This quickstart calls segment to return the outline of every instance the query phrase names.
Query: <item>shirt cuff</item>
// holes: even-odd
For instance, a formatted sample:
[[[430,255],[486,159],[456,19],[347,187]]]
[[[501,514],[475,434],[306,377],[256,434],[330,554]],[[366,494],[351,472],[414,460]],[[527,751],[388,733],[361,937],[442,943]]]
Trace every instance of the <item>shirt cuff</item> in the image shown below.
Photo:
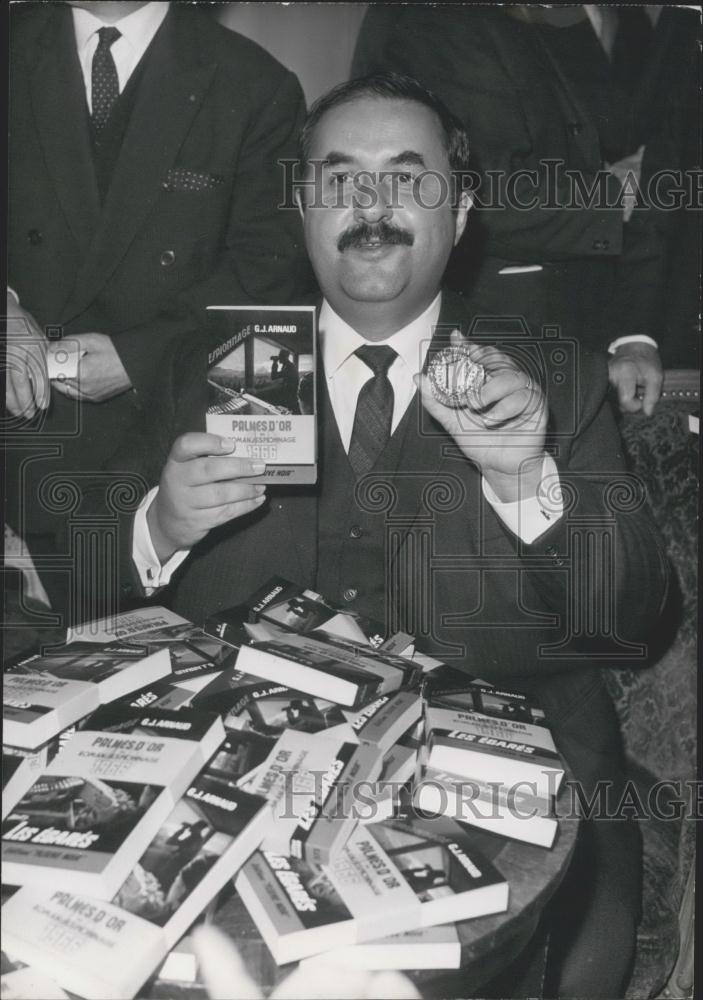
[[[158,485],[149,491],[135,513],[132,547],[132,560],[147,597],[152,595],[155,591],[167,585],[175,571],[189,554],[189,549],[177,550],[162,567],[153,546],[147,521],[147,512],[158,491]]]
[[[639,334],[635,334],[617,338],[608,345],[608,354],[614,354],[620,346],[630,343],[644,343],[650,345],[658,350],[658,345],[657,341],[647,335]]]
[[[508,529],[526,544],[530,544],[558,521],[563,513],[563,501],[559,484],[559,474],[553,458],[545,454],[542,469],[542,476],[536,495],[510,502],[504,502],[499,499],[486,480],[482,476],[482,489],[485,498]]]

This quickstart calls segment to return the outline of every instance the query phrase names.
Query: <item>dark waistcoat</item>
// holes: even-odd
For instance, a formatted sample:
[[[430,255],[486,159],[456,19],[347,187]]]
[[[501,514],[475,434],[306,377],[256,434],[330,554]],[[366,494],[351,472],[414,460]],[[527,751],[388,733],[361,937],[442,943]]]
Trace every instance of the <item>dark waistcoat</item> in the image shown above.
[[[387,524],[385,499],[390,491],[396,491],[394,483],[414,411],[412,402],[370,473],[358,481],[342,444],[333,410],[325,387],[320,394],[321,403],[320,424],[321,446],[320,452],[316,588],[335,603],[352,607],[374,618],[379,618],[384,609],[391,611],[386,596],[387,568],[391,555],[387,550]]]
[[[151,45],[146,52],[132,73],[124,89],[113,105],[108,121],[100,132],[96,132],[88,118],[91,137],[91,146],[96,177],[101,204],[104,204],[112,177],[138,96],[146,64],[150,57]]]

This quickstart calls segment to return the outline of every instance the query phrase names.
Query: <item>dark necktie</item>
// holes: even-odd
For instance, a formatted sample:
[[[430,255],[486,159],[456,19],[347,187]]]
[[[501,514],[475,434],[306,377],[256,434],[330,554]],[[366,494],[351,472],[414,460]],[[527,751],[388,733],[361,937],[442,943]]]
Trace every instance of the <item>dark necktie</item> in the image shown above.
[[[92,112],[92,122],[96,131],[100,131],[107,122],[112,108],[119,95],[119,82],[115,64],[110,48],[122,34],[115,26],[101,28],[98,32],[99,42],[92,61],[91,84]]]
[[[654,31],[650,20],[644,7],[638,6],[618,7],[618,24],[611,57],[614,80],[630,94],[634,93],[644,73],[650,54]]]
[[[364,384],[359,394],[348,454],[349,460],[357,477],[364,475],[372,468],[390,437],[394,402],[393,388],[388,378],[388,370],[397,356],[396,352],[388,346],[373,346],[367,345],[358,349],[355,353],[373,372],[373,377]]]

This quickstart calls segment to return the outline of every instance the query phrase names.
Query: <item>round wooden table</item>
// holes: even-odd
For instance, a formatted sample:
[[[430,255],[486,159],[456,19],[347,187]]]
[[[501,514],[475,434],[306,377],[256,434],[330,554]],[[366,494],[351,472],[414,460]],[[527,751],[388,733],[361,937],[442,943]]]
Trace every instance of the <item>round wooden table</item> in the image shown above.
[[[476,831],[476,845],[496,866],[510,884],[509,907],[505,913],[463,921],[457,927],[462,947],[462,964],[459,970],[425,970],[409,974],[425,998],[469,997],[504,970],[520,953],[532,938],[545,907],[566,873],[575,845],[578,821],[568,815],[569,797],[565,782],[557,804],[558,814],[562,815],[553,848],[547,849]],[[250,974],[266,995],[295,968],[295,963],[279,967],[275,963],[247,911],[236,894],[232,893],[217,911],[214,922],[233,939]],[[205,1000],[203,987],[179,988],[173,983],[162,983],[157,980],[142,994],[153,1000]],[[443,824],[445,820],[437,819],[432,824]]]

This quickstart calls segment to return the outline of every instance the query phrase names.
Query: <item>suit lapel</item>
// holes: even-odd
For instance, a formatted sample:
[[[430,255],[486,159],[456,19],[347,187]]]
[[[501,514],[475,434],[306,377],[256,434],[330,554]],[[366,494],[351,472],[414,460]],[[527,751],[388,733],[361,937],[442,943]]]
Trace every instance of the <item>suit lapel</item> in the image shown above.
[[[98,229],[79,277],[69,311],[78,312],[88,304],[122,259],[155,202],[162,194],[162,184],[167,170],[173,163],[207,92],[216,68],[216,63],[198,63],[197,38],[193,38],[193,22],[172,8],[146,54],[147,62],[135,105],[114,172]]]
[[[84,82],[77,54],[71,14],[66,5],[59,5],[59,9],[53,11],[40,40],[37,62],[33,70],[30,85],[32,108],[38,135],[44,151],[47,169],[52,177],[58,199],[70,228],[81,250],[87,250],[96,227],[99,213],[99,201],[89,136]]]

